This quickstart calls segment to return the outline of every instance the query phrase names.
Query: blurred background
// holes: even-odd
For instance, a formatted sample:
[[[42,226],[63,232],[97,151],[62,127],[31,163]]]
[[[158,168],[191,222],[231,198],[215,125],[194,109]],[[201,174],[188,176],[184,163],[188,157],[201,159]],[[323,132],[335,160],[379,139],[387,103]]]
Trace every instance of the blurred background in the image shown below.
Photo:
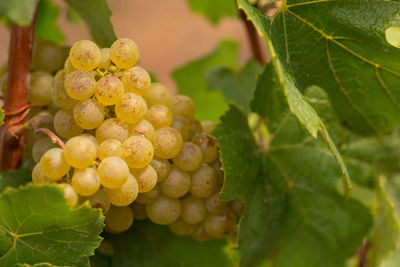
[[[224,18],[216,24],[211,24],[204,16],[192,12],[187,0],[146,0],[108,0],[108,4],[113,14],[111,18],[117,36],[131,38],[138,44],[140,52],[140,61],[138,65],[155,74],[158,80],[166,85],[173,93],[177,88],[170,74],[174,70],[189,62],[212,52],[217,46],[220,39],[236,40],[239,44],[239,65],[243,65],[252,55],[244,23],[238,18]],[[82,39],[90,39],[90,35],[85,23],[72,23],[67,20],[67,8],[62,8],[57,22],[64,34],[66,46]],[[5,24],[0,24],[0,62],[6,61],[8,52],[9,32]],[[64,1],[59,0],[53,1],[60,6],[65,7]]]

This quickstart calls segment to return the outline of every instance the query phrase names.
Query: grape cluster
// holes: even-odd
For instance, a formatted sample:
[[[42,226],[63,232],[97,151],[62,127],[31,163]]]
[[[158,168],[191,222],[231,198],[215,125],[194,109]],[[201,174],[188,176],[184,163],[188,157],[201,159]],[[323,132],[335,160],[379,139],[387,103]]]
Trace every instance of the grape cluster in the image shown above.
[[[63,68],[54,75],[42,71],[33,73],[31,79],[30,102],[45,105],[56,104],[53,125],[48,127],[66,142],[64,148],[59,148],[46,136],[40,135],[32,145],[32,158],[37,164],[33,167],[32,179],[35,184],[57,183],[63,187],[65,197],[72,208],[88,201],[92,207],[101,208],[105,216],[106,230],[112,233],[119,233],[128,229],[134,221],[148,218],[154,223],[168,226],[172,232],[178,235],[190,235],[194,239],[200,241],[224,237],[235,233],[238,221],[243,212],[243,204],[239,201],[223,202],[219,195],[224,179],[219,160],[216,139],[211,135],[214,125],[211,121],[200,122],[195,119],[195,104],[189,97],[182,95],[171,96],[167,88],[160,83],[152,82],[147,71],[137,65],[140,53],[135,42],[124,37],[114,42],[111,47],[101,49],[92,41],[82,40],[72,46]]]

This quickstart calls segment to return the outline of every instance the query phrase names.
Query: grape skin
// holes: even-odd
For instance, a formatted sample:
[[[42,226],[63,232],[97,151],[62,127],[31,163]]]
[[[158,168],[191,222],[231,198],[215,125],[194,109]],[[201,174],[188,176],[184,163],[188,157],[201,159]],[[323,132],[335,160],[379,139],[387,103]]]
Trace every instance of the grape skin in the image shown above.
[[[35,163],[39,162],[43,154],[50,149],[57,146],[51,141],[50,137],[44,136],[35,141],[32,147],[32,157]]]
[[[172,168],[172,166],[169,162],[168,160],[155,157],[153,157],[152,162],[151,160],[150,164],[155,170],[157,174],[158,181],[160,182],[165,180],[168,176]]]
[[[191,184],[191,178],[189,174],[174,167],[171,171],[167,178],[162,182],[161,183],[161,190],[165,196],[172,198],[179,198],[183,196],[190,190]]]
[[[112,156],[121,157],[123,156],[123,151],[122,144],[119,140],[115,139],[110,139],[103,141],[98,148],[98,158],[101,160],[105,159],[104,158]]]
[[[193,232],[191,236],[194,240],[199,242],[203,242],[207,241],[211,239],[211,237],[205,230],[202,224],[201,224],[196,227],[196,228]]]
[[[133,175],[129,174],[128,173],[128,177],[126,181],[121,187],[112,189],[110,188],[106,188],[105,186],[104,190],[107,194],[109,198],[111,203],[115,206],[126,206],[130,204],[137,198],[139,190],[138,188],[138,184],[136,180]]]
[[[154,168],[150,165],[146,167],[141,169],[132,169],[131,172],[134,176],[136,179],[138,183],[140,193],[145,193],[151,191],[155,186],[157,182],[157,174]]]
[[[102,48],[101,50],[100,48],[101,56],[101,60],[99,65],[98,66],[99,69],[107,70],[110,66],[111,62],[110,61],[110,48]]]
[[[190,195],[188,197],[184,198],[181,202],[182,206],[181,217],[184,221],[190,224],[197,224],[204,220],[206,216],[207,212],[207,210],[203,200]]]
[[[65,158],[68,163],[72,166],[76,168],[86,168],[93,164],[97,156],[97,147],[87,138],[81,136],[77,136],[68,140],[65,145],[64,152]]]
[[[93,194],[99,189],[100,185],[100,178],[98,174],[94,168],[87,168],[85,169],[77,169],[74,174],[72,178],[72,186],[76,192],[80,195],[85,196],[89,196]]]
[[[179,200],[170,198],[161,195],[158,199],[151,203],[146,205],[146,212],[150,220],[157,224],[163,225],[167,225],[177,220],[181,212],[181,204]]]
[[[127,69],[122,73],[121,80],[126,90],[131,93],[135,93],[141,96],[145,95],[149,89],[151,84],[151,80],[150,76],[147,72],[147,71],[140,67],[136,66],[135,67]]]
[[[55,42],[47,40],[43,40],[39,41],[35,41],[33,45],[32,57],[31,66],[32,70],[43,71],[50,73],[52,73],[61,68],[65,59],[67,54],[64,48],[56,44]]]
[[[52,180],[57,180],[67,174],[70,169],[70,165],[67,162],[64,157],[64,152],[62,149],[58,148],[52,148],[46,152],[42,157],[40,161],[40,165],[41,169],[45,176]]]
[[[90,73],[83,71],[75,71],[65,76],[64,85],[65,90],[68,95],[72,98],[76,100],[86,100],[94,94],[94,89],[96,85],[96,81]]]
[[[129,133],[125,123],[120,121],[119,120],[114,118],[112,118],[105,120],[96,130],[96,138],[99,143],[101,143],[109,139],[116,139],[122,142],[128,138]]]
[[[192,120],[190,123],[190,136],[189,140],[190,139],[197,135],[197,134],[201,134],[203,131],[201,124],[198,120]]]
[[[28,98],[29,102],[32,103],[40,105],[48,105],[50,104],[52,100],[51,95],[52,88],[53,76],[48,73],[41,71],[38,71],[31,73],[30,80],[30,87],[28,93],[29,93]]]
[[[192,99],[187,96],[183,95],[175,95],[171,100],[171,102],[170,107],[174,115],[179,115],[185,117],[189,122],[193,119],[195,112],[195,105]]]
[[[36,164],[32,171],[32,182],[37,185],[42,184],[47,184],[52,182],[50,179],[45,176],[41,169],[40,164]]]
[[[124,93],[124,87],[122,83],[118,78],[111,75],[107,75],[99,80],[95,88],[95,93],[96,97],[99,101],[100,102],[105,105],[113,105],[117,104],[121,100]]]
[[[53,82],[51,90],[51,97],[54,103],[59,107],[66,110],[71,110],[78,102],[79,101],[73,99],[65,92],[64,85],[64,71],[59,71],[55,76]]]
[[[151,203],[157,199],[161,196],[161,192],[159,184],[157,183],[155,187],[150,191],[146,193],[139,193],[137,198],[135,202],[142,204],[147,204]]]
[[[147,111],[147,105],[145,101],[140,95],[133,93],[127,93],[125,94],[124,94],[120,102],[115,105],[115,112],[118,118],[128,123],[136,123],[140,121],[144,116]]]
[[[74,208],[76,205],[78,201],[78,196],[77,194],[71,185],[64,183],[58,185],[62,188],[64,194],[64,198],[65,198],[67,203],[70,208]]]
[[[171,126],[173,128],[179,131],[181,134],[183,141],[188,141],[190,137],[190,125],[188,121],[183,117],[178,115],[174,115],[173,118],[173,122]]]
[[[201,125],[205,134],[211,135],[215,127],[215,123],[211,121],[205,120],[207,121],[203,121],[202,120]]]
[[[225,202],[224,203],[218,192],[215,192],[215,193],[206,199],[205,202],[206,206],[208,211],[212,213],[217,213],[222,212],[227,209],[227,206]]]
[[[73,115],[76,122],[81,128],[91,130],[89,129],[94,129],[98,127],[103,121],[105,115],[103,107],[99,102],[93,99],[88,99],[78,103],[73,110]]]
[[[147,166],[151,161],[153,157],[154,153],[153,145],[148,139],[143,136],[132,136],[124,141],[122,145],[123,145],[124,155],[124,159],[130,168],[143,168]]]
[[[110,57],[113,63],[120,68],[129,68],[134,66],[137,62],[139,58],[139,51],[136,43],[133,41],[127,38],[120,38],[113,43],[110,49]]]
[[[217,186],[217,178],[215,172],[213,168],[206,164],[203,164],[200,168],[195,171],[191,173],[192,179],[191,189],[190,190],[191,194],[195,196],[200,198],[204,198],[208,197],[216,190]]]
[[[56,133],[62,137],[66,138],[70,138],[80,134],[85,130],[80,127],[76,123],[71,113],[65,110],[61,109],[55,114],[53,122],[54,130],[55,128]]]
[[[105,225],[106,225],[105,229],[107,232],[114,233],[120,233],[125,231],[129,229],[132,224],[134,219],[134,215],[132,211],[129,207],[123,207],[111,206],[109,210],[105,219]]]
[[[112,156],[113,157],[108,157],[102,160],[97,169],[97,171],[100,177],[100,182],[104,187],[111,188],[118,188],[122,186],[127,180],[129,175],[130,175],[128,166],[122,159],[118,157]]]
[[[179,168],[184,171],[193,171],[199,168],[201,165],[203,161],[203,154],[201,150],[196,144],[189,142],[184,142],[183,145],[181,152],[175,157],[172,160],[175,165]]]
[[[78,71],[78,69],[74,67],[70,60],[69,56],[65,61],[64,66],[64,71],[66,75],[75,71]]]
[[[130,207],[132,210],[136,220],[143,220],[147,218],[146,208],[145,205],[134,202]]]
[[[155,130],[152,124],[148,121],[144,119],[137,124],[130,124],[128,127],[129,135],[142,135],[147,138],[150,142],[153,142],[155,134]]]
[[[108,195],[101,189],[100,189],[95,192],[95,193],[91,195],[86,197],[82,197],[81,202],[83,203],[86,201],[88,201],[90,205],[94,208],[99,208],[102,210],[103,214],[106,214],[110,208],[111,203],[110,202]]]
[[[199,134],[201,135],[197,135],[192,138],[192,142],[199,146],[201,150],[203,153],[203,161],[206,163],[210,163],[214,161],[217,158],[218,154],[218,149],[216,145],[216,141],[215,138],[210,135],[204,134]]]
[[[212,237],[215,238],[221,238],[228,235],[230,233],[234,230],[236,222],[234,215],[230,212],[230,211],[226,210],[225,211],[215,214],[209,213],[203,223],[204,230]]]
[[[162,105],[169,106],[171,101],[171,96],[167,88],[163,85],[159,83],[155,82],[156,83],[152,83],[149,89],[145,95],[143,96],[147,103],[149,107],[156,105]]]
[[[171,110],[167,107],[163,105],[153,105],[147,112],[145,118],[153,125],[155,129],[158,129],[171,126],[173,121],[173,116]]]
[[[168,225],[168,226],[172,233],[173,233],[180,236],[184,236],[191,235],[194,231],[196,228],[196,226],[192,224],[190,224],[179,218],[179,219],[172,223]]]
[[[99,47],[93,42],[89,40],[82,40],[77,42],[72,46],[70,51],[69,58],[72,64],[76,69],[84,71],[91,71],[99,65],[101,61],[101,53]]]
[[[183,145],[182,135],[175,129],[170,127],[166,127],[158,130],[156,132],[154,140],[154,154],[158,157],[164,159],[169,159],[173,158],[179,154]]]

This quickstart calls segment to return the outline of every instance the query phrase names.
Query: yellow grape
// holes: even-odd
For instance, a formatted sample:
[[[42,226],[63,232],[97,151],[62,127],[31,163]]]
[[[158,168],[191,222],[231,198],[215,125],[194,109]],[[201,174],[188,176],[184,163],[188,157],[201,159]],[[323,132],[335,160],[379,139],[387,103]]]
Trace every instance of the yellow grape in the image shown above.
[[[65,159],[63,150],[59,148],[51,148],[43,155],[40,161],[40,165],[41,169],[45,176],[52,180],[57,180],[67,174],[70,169],[70,165],[68,163]]]
[[[121,100],[124,93],[124,87],[122,83],[118,78],[111,75],[107,75],[99,80],[95,88],[95,94],[98,101],[105,105],[113,105],[117,104]]]
[[[194,231],[196,227],[195,225],[191,224],[190,224],[179,218],[179,219],[172,223],[168,225],[168,226],[172,233],[173,233],[180,236],[184,236],[191,235]]]
[[[127,180],[129,175],[129,169],[126,163],[119,157],[112,156],[106,158],[102,160],[97,169],[100,179],[101,184],[105,187],[112,188],[118,188],[122,186]]]
[[[179,200],[170,198],[161,195],[158,199],[151,203],[146,205],[146,212],[150,220],[157,224],[163,225],[167,225],[172,223],[177,220],[181,212],[181,204]]]
[[[189,122],[193,119],[195,112],[195,105],[193,101],[190,97],[183,95],[175,95],[171,100],[171,102],[170,107],[174,115],[179,115],[185,117]]]
[[[97,101],[93,99],[88,99],[78,103],[74,108],[73,111],[74,118],[76,122],[81,128],[90,130],[96,128],[103,122],[105,114],[103,106]]]
[[[189,174],[179,169],[174,167],[171,171],[167,178],[163,181],[161,183],[161,190],[163,194],[171,198],[179,198],[183,196],[190,190],[191,184],[191,178]]]
[[[71,112],[61,109],[56,113],[54,117],[53,124],[55,130],[58,135],[64,138],[70,138],[77,135],[81,134],[84,130],[76,123]]]
[[[164,127],[168,127],[172,125],[173,120],[173,116],[171,110],[167,107],[163,105],[153,105],[147,112],[145,118],[153,125],[155,129],[159,129]]]
[[[75,71],[65,76],[64,87],[67,94],[72,98],[76,100],[85,100],[91,97],[94,93],[94,89],[96,85],[96,81],[92,75],[88,72],[84,71]]]
[[[146,193],[139,193],[137,198],[135,202],[142,204],[148,204],[154,201],[160,197],[161,196],[161,192],[159,184],[157,183],[155,187],[150,191]]]
[[[32,182],[37,185],[42,184],[47,184],[52,182],[50,179],[45,176],[41,169],[40,164],[36,164],[32,171]]]
[[[154,157],[150,163],[150,164],[155,170],[157,174],[158,181],[160,182],[166,179],[170,172],[172,168],[172,167],[168,160],[155,157]]]
[[[124,94],[120,102],[115,105],[115,112],[118,118],[128,123],[136,123],[140,121],[144,116],[147,111],[147,106],[145,101],[140,95],[133,93],[127,93],[125,94]]]
[[[191,173],[192,179],[191,189],[190,190],[191,194],[197,197],[204,198],[209,197],[217,188],[217,179],[216,174],[213,168],[206,164],[203,164],[200,168],[195,171]]]
[[[65,197],[67,204],[71,207],[69,208],[74,208],[76,205],[78,201],[78,196],[71,185],[64,183],[58,185],[62,188],[64,195],[64,199]]]
[[[135,178],[130,173],[126,181],[121,187],[113,189],[109,188],[104,188],[105,193],[106,192],[109,197],[111,203],[115,206],[126,206],[130,204],[137,198],[138,194],[138,184]]]
[[[150,191],[154,188],[157,183],[157,174],[154,168],[150,165],[147,166],[147,167],[139,169],[132,169],[131,172],[137,180],[139,188],[139,192],[141,193],[145,193]]]
[[[101,160],[105,159],[104,158],[112,156],[121,157],[123,156],[123,151],[122,144],[119,140],[115,139],[110,139],[103,141],[98,148],[98,158]]]
[[[147,166],[151,161],[153,157],[154,153],[153,145],[148,139],[143,136],[136,136],[134,135],[129,138],[123,142],[124,155],[124,159],[130,168],[143,168]]]
[[[188,139],[192,138],[198,134],[201,134],[203,131],[201,124],[198,120],[193,119],[190,123],[190,138]]]
[[[72,166],[76,168],[86,168],[93,164],[97,156],[97,148],[90,139],[81,136],[77,136],[68,140],[65,145],[64,151],[64,155],[67,162]]]
[[[111,206],[106,216],[105,221],[105,230],[111,233],[120,233],[125,231],[129,229],[133,222],[134,218],[134,216],[132,210],[128,207],[123,207]]]
[[[153,142],[155,134],[155,130],[152,124],[148,121],[144,119],[137,124],[131,124],[128,126],[129,134],[130,135],[142,135],[148,139],[149,141]]]
[[[129,133],[127,128],[127,124],[114,118],[112,118],[105,120],[96,130],[96,138],[98,143],[102,143],[104,141],[108,139],[116,139],[122,142],[128,138]]]
[[[190,125],[188,121],[183,117],[178,115],[174,115],[176,116],[173,116],[173,122],[171,126],[173,128],[179,131],[181,134],[183,141],[188,141],[190,137]]]
[[[133,213],[136,220],[143,220],[147,218],[146,208],[145,205],[134,202],[130,207],[131,208]]]
[[[45,152],[51,148],[56,147],[56,146],[51,140],[48,136],[45,136],[38,139],[38,140],[33,143],[32,150],[32,157],[35,163],[39,162],[42,156]]]
[[[102,210],[103,214],[106,214],[110,208],[111,203],[110,202],[108,195],[101,189],[99,189],[93,194],[89,196],[81,198],[81,203],[83,203],[86,201],[88,201],[90,205],[94,208],[98,208]]]
[[[119,38],[119,39],[115,41],[112,45],[110,49],[110,57],[113,63],[120,68],[129,68],[134,66],[137,62],[139,58],[139,51],[137,46],[135,42],[127,38]]]
[[[216,140],[213,136],[206,134],[198,134],[192,138],[192,142],[198,146],[201,150],[203,154],[203,161],[206,163],[210,163],[214,161],[217,158],[218,154],[218,150],[216,142]]]
[[[227,209],[227,204],[223,201],[218,192],[215,192],[215,193],[206,199],[205,202],[206,206],[208,211],[212,213],[217,213],[222,212]]]
[[[30,83],[28,99],[30,103],[41,105],[48,105],[50,104],[52,100],[51,95],[52,88],[53,76],[48,73],[41,71],[37,71],[32,73],[31,74],[30,79]]]
[[[166,127],[160,129],[156,131],[155,137],[153,142],[154,144],[154,152],[157,157],[164,159],[169,159],[173,158],[179,154],[183,145],[182,135],[175,129],[170,127]]]
[[[73,66],[71,62],[69,57],[65,60],[64,67],[64,71],[66,75],[73,72],[79,70]]]
[[[66,92],[64,88],[64,72],[62,71],[58,71],[54,78],[52,87],[51,92],[51,97],[55,104],[59,107],[65,110],[71,110],[78,102],[78,101],[71,98]]]
[[[151,84],[151,80],[150,76],[147,72],[147,71],[140,67],[136,66],[123,71],[121,76],[121,80],[123,83],[126,90],[131,93],[135,93],[142,96],[146,94],[149,89]]]
[[[102,48],[101,50],[100,48],[101,55],[101,59],[100,63],[98,67],[100,69],[107,70],[110,66],[110,48]]]
[[[191,195],[190,195],[186,197],[181,201],[182,209],[181,214],[181,218],[186,222],[190,224],[197,224],[204,220],[206,216],[207,212],[207,210],[203,200],[199,198],[197,198]]]
[[[95,137],[92,134],[86,133],[82,134],[80,136],[88,139],[89,141],[93,143],[97,150],[98,148],[98,144]]]
[[[100,185],[100,178],[98,174],[94,168],[87,168],[83,169],[79,169],[75,170],[75,172],[72,178],[72,186],[76,192],[80,195],[85,196],[89,196],[93,194],[99,189]]]
[[[145,95],[143,96],[147,103],[149,107],[156,105],[163,105],[168,106],[170,105],[171,97],[169,92],[167,88],[163,85],[159,83],[155,82],[156,83],[152,83],[149,89]]]
[[[228,235],[233,231],[234,231],[236,224],[236,220],[234,215],[230,211],[226,210],[225,211],[217,213],[218,214],[209,213],[203,223],[204,230],[212,237],[215,238],[220,238],[224,237]]]
[[[203,154],[201,150],[196,144],[189,142],[184,142],[183,145],[181,152],[175,157],[172,160],[175,165],[179,168],[184,171],[193,171],[197,169],[201,166],[203,159]]]
[[[69,58],[72,64],[76,69],[84,71],[91,71],[99,65],[101,61],[101,53],[99,47],[93,42],[89,40],[82,40],[73,44],[70,50]]]

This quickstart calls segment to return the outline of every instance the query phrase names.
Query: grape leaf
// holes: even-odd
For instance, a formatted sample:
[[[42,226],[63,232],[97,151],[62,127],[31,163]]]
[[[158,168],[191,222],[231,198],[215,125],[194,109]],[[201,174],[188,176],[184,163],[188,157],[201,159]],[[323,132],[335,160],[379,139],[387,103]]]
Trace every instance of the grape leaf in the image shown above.
[[[137,266],[163,266],[167,267],[184,266],[230,266],[228,258],[223,251],[226,241],[224,240],[201,242],[194,241],[188,237],[180,237],[172,234],[166,226],[160,226],[150,222],[135,221],[130,230],[118,235],[106,235],[105,239],[113,244],[114,252],[112,266],[126,267]]]
[[[116,40],[116,36],[114,32],[113,26],[110,20],[112,13],[109,8],[107,4],[106,0],[63,0],[87,23],[90,30],[92,36],[96,43],[103,47],[110,47],[115,40]]]
[[[25,169],[21,169],[17,170],[7,170],[0,172],[0,195],[7,187],[16,188],[27,183],[31,181],[31,172]]]
[[[179,92],[179,93],[187,95],[195,101],[196,105],[196,118],[200,120],[217,120],[227,108],[226,104],[223,97],[220,92],[210,92],[206,90],[206,84],[204,78],[206,72],[210,69],[217,66],[224,66],[235,69],[237,65],[237,60],[238,44],[233,41],[223,40],[213,52],[205,57],[194,61],[174,71],[172,75],[176,82]]]
[[[240,107],[246,114],[250,113],[249,103],[252,97],[255,86],[256,80],[256,76],[263,70],[257,61],[250,60],[242,69],[235,73],[227,67],[217,67],[208,71],[205,76],[207,87],[208,90],[213,91],[211,90],[220,91],[224,96],[226,101],[234,103]]]
[[[64,37],[60,29],[56,23],[59,14],[60,8],[53,3],[49,0],[40,0],[38,7],[36,23],[35,28],[35,34],[39,36],[45,40],[50,40],[55,42],[60,45],[62,45],[64,41]]]
[[[30,24],[32,20],[36,5],[38,0],[2,0],[0,3],[0,17],[4,16],[20,25],[25,26]]]
[[[222,18],[226,16],[231,17],[237,17],[237,12],[234,0],[220,0],[216,1],[212,0],[187,0],[190,6],[192,11],[203,15],[208,18],[211,23],[216,24]]]
[[[92,209],[86,204],[76,209],[70,209],[65,200],[61,189],[55,186],[40,186],[28,185],[17,189],[11,189],[4,191],[0,198],[0,266],[12,266],[17,263],[35,264],[44,262],[57,265],[82,266],[88,266],[88,256],[92,255],[94,250],[99,244],[101,239],[99,235],[103,227],[103,217],[100,211]]]

